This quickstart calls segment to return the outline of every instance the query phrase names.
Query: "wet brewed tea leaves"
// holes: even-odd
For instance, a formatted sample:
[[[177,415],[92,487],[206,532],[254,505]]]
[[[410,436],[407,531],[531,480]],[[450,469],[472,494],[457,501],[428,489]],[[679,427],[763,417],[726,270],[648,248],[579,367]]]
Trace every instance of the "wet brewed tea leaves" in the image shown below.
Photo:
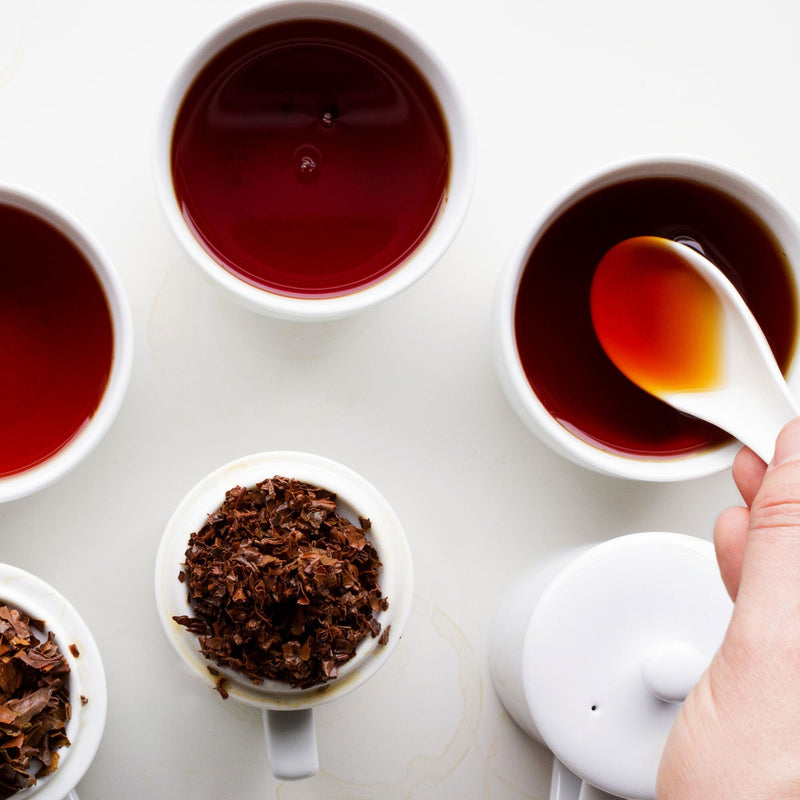
[[[388,607],[377,580],[381,562],[367,535],[371,522],[361,517],[358,527],[337,512],[336,496],[328,490],[277,475],[250,488],[235,487],[229,490],[221,507],[209,515],[202,529],[191,535],[179,578],[187,587],[192,616],[175,616],[174,620],[199,637],[201,654],[218,665],[244,674],[257,684],[266,678],[305,688],[336,678],[339,668],[353,656],[359,643],[368,636],[379,637],[382,629],[375,615]],[[215,688],[224,698],[227,694],[224,678],[218,678]]]
[[[52,632],[48,632],[42,641],[31,628],[44,632],[44,624],[8,606],[0,605],[0,800],[36,783],[36,779],[52,773],[57,768],[59,759],[58,749],[70,745],[65,728],[72,714],[68,687],[70,667],[57,645]]]

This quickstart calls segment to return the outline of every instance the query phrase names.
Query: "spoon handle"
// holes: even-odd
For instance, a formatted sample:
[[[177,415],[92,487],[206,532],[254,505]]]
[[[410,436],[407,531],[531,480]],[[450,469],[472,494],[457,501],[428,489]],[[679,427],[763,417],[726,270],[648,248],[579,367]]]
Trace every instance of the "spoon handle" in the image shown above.
[[[721,271],[704,257],[684,245],[676,245],[686,250],[684,254],[713,289],[724,311],[723,336],[724,379],[718,391],[688,393],[689,403],[707,403],[708,414],[695,414],[718,425],[737,438],[767,463],[772,459],[778,434],[784,425],[800,414],[797,402],[788,386],[763,330],[742,297]]]
[[[669,395],[664,398],[673,405],[702,419],[707,419],[734,436],[768,464],[774,455],[776,439],[783,426],[796,417],[800,416],[800,407],[783,380],[764,379],[760,384],[769,391],[759,392],[735,386],[716,392],[693,393]]]
[[[740,440],[768,464],[774,455],[776,439],[782,428],[790,421],[800,415],[800,410],[795,400],[787,393],[786,397],[782,398],[783,402],[779,403],[778,398],[774,398],[771,404],[770,413],[766,414],[760,411],[755,418],[747,422],[747,439],[743,433]]]

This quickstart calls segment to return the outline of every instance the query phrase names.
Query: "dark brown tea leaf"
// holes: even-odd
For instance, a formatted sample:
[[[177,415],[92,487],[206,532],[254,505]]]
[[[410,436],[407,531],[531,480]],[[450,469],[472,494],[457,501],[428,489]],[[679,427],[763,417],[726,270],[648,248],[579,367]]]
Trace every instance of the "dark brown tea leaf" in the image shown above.
[[[367,537],[370,521],[360,517],[358,527],[337,512],[336,496],[327,490],[277,475],[250,488],[236,487],[229,490],[221,507],[209,515],[201,530],[191,534],[179,580],[186,586],[193,616],[177,616],[173,619],[198,637],[202,654],[216,664],[245,674],[256,684],[267,678],[303,688],[322,683],[337,676],[339,668],[353,656],[359,643],[368,636],[379,637],[382,628],[374,616],[389,606],[379,587],[378,575],[381,564],[377,552]],[[217,680],[216,689],[224,699],[227,695],[224,678]]]
[[[7,798],[36,783],[36,779],[53,772],[57,767],[59,758],[58,749],[70,744],[66,734],[66,727],[71,715],[68,680],[70,668],[50,631],[42,641],[31,628],[45,632],[43,623],[5,605],[0,605],[0,800]]]

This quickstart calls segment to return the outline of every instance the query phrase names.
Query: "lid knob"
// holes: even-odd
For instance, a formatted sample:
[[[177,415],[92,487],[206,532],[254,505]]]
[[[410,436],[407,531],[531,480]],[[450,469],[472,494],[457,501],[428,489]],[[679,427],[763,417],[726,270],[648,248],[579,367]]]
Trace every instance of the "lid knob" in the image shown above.
[[[657,698],[668,703],[682,702],[697,683],[708,665],[707,661],[693,645],[685,642],[664,642],[656,645],[648,652],[642,667],[642,677],[649,691]]]

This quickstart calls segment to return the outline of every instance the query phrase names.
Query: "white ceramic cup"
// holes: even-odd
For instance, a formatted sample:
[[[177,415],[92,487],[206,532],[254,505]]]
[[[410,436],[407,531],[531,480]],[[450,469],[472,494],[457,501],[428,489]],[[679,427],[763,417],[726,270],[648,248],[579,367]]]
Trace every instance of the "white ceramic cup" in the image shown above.
[[[511,404],[525,424],[545,443],[561,454],[577,463],[599,472],[625,478],[654,481],[674,481],[704,476],[729,468],[740,445],[735,442],[702,450],[685,456],[640,458],[601,448],[564,425],[554,417],[531,386],[525,374],[516,343],[514,319],[518,289],[529,257],[545,232],[566,210],[595,191],[633,179],[666,177],[682,179],[711,187],[737,200],[765,223],[786,253],[796,284],[800,275],[800,230],[796,222],[767,189],[731,168],[702,159],[684,156],[654,156],[627,160],[594,173],[563,193],[538,219],[512,256],[499,279],[495,295],[492,324],[495,362],[500,381]],[[789,387],[796,396],[800,395],[800,372],[795,351],[787,376]],[[583,402],[591,404],[593,399],[587,396]]]
[[[74,437],[69,443],[43,462],[20,473],[0,478],[0,502],[10,501],[30,494],[52,483],[65,475],[86,457],[102,439],[116,416],[127,389],[132,365],[133,333],[131,316],[123,285],[109,257],[88,232],[66,212],[53,203],[26,189],[0,185],[0,203],[18,208],[38,217],[68,238],[83,255],[93,270],[105,295],[111,317],[114,341],[111,370],[102,399],[91,419]]]
[[[408,27],[382,10],[348,0],[291,0],[264,4],[239,14],[216,29],[190,53],[171,82],[162,106],[157,129],[154,165],[157,191],[171,228],[187,253],[210,280],[233,300],[252,310],[282,319],[303,321],[328,320],[347,316],[391,297],[409,287],[431,269],[442,256],[459,229],[467,210],[473,183],[473,145],[466,112],[456,85],[436,52]],[[341,22],[363,29],[387,41],[406,56],[426,79],[440,105],[448,129],[450,148],[450,177],[440,212],[428,234],[399,266],[378,282],[341,296],[323,298],[307,297],[288,297],[251,285],[224,268],[200,243],[187,225],[177,201],[171,178],[171,141],[176,115],[193,80],[214,55],[248,32],[276,23],[300,19],[320,19]]]
[[[33,619],[43,620],[47,630],[55,633],[55,640],[70,666],[69,690],[72,713],[66,731],[71,744],[59,750],[59,761],[57,769],[49,775],[39,779],[35,785],[19,793],[20,798],[40,800],[79,800],[74,788],[88,770],[96,753],[103,735],[107,710],[107,691],[104,669],[98,648],[86,624],[71,604],[56,590],[40,579],[20,569],[0,563],[0,603],[17,609]],[[74,645],[76,651],[72,652],[69,645]]]
[[[555,754],[550,800],[597,800],[607,795],[635,800],[653,800],[659,759],[680,705],[707,667],[722,640],[733,608],[720,578],[712,543],[676,533],[650,532],[621,536],[599,544],[557,553],[525,572],[502,599],[491,629],[489,651],[492,680],[500,700],[520,727]]]
[[[258,685],[232,670],[216,667],[228,680],[229,699],[262,709],[269,758],[274,776],[284,780],[309,777],[319,770],[313,721],[313,707],[338,698],[361,685],[385,663],[397,644],[408,619],[413,593],[413,570],[409,547],[399,520],[383,496],[361,476],[338,463],[312,454],[279,451],[251,455],[222,466],[198,483],[180,503],[166,527],[157,556],[155,582],[158,612],[167,637],[191,672],[213,688],[216,682],[207,669],[213,664],[199,652],[197,637],[173,620],[173,616],[192,615],[185,586],[177,580],[191,533],[201,529],[207,516],[223,503],[226,491],[236,486],[252,486],[261,481],[278,475],[299,480],[336,493],[338,512],[356,523],[360,515],[370,520],[369,537],[382,563],[379,575],[380,588],[390,605],[376,616],[383,632],[388,629],[388,641],[382,645],[377,638],[368,637],[359,644],[354,657],[340,668],[338,676],[323,684],[304,689],[292,687],[287,683],[267,679]]]

